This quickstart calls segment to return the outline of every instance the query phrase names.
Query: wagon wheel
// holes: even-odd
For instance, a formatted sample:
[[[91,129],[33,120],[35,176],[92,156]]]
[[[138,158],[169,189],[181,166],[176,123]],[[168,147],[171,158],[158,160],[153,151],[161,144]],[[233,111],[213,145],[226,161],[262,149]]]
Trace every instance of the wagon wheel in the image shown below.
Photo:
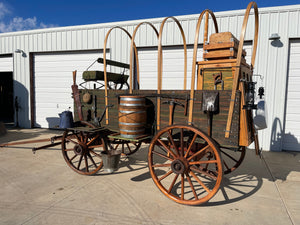
[[[104,138],[100,136],[99,132],[94,132],[70,130],[66,130],[63,135],[62,142],[62,150],[63,156],[68,166],[76,172],[80,174],[87,175],[93,175],[102,168],[103,164],[102,158],[101,156],[101,152],[106,150],[106,142]],[[91,124],[82,121],[80,125],[87,125],[92,128],[95,128],[95,126]]]
[[[224,174],[228,174],[232,172],[238,168],[244,159],[246,152],[246,148],[243,146],[241,146],[238,150],[234,150],[226,148],[221,148],[220,150],[222,157],[224,170]]]
[[[178,203],[189,205],[197,205],[206,202],[216,194],[220,186],[222,180],[223,174],[222,160],[219,151],[218,147],[213,140],[204,133],[198,129],[190,126],[180,125],[174,125],[165,128],[158,132],[150,143],[148,155],[148,162],[149,168],[152,178],[159,189],[169,198]]]
[[[109,145],[112,150],[116,150],[118,149],[122,150],[122,154],[126,155],[130,155],[135,153],[140,148],[141,144],[141,142],[133,142],[122,140],[115,140],[117,141],[110,142]]]

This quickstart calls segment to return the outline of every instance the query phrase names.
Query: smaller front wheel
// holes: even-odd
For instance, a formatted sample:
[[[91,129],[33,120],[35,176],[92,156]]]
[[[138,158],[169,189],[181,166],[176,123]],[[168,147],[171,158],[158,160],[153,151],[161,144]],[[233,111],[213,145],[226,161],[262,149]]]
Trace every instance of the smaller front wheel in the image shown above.
[[[87,175],[92,175],[99,171],[102,167],[103,163],[101,155],[101,152],[106,151],[106,143],[105,139],[101,137],[101,135],[97,132],[93,132],[70,130],[65,130],[62,141],[62,153],[65,160],[68,166],[76,172],[80,174]]]
[[[174,125],[165,128],[158,132],[150,143],[148,155],[148,163],[151,176],[157,187],[169,198],[178,203],[189,205],[198,205],[208,201],[216,194],[221,184],[223,173],[222,161],[218,147],[210,137],[198,129],[190,126],[182,125]]]

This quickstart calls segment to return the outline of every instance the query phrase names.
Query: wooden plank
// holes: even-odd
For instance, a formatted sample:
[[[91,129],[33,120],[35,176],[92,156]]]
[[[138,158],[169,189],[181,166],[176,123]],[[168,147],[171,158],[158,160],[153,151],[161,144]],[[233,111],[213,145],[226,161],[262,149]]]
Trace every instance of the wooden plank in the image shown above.
[[[215,51],[210,51],[206,53],[203,54],[203,58],[205,59],[220,58],[227,58],[231,57],[235,58],[237,56],[237,52],[232,50],[217,50]]]
[[[199,61],[198,60],[197,65],[208,65],[213,64],[217,65],[220,64],[224,65],[224,68],[227,64],[227,67],[231,67],[231,65],[237,66],[236,65],[236,59],[215,59],[217,60],[205,61]],[[243,62],[242,60],[241,66],[251,67],[246,63],[245,59]],[[214,67],[214,65],[211,65],[211,67]]]
[[[215,58],[231,58],[229,57],[236,58],[237,56],[237,51],[232,48],[233,49],[222,49],[212,50],[207,52],[203,54],[203,58],[205,59],[209,59],[211,60]],[[246,52],[244,49],[242,52],[242,55],[245,59],[246,53]]]
[[[203,46],[203,50],[208,50],[223,49],[228,49],[232,48],[236,49],[238,48],[238,44],[235,42],[224,42],[220,43],[210,43]]]

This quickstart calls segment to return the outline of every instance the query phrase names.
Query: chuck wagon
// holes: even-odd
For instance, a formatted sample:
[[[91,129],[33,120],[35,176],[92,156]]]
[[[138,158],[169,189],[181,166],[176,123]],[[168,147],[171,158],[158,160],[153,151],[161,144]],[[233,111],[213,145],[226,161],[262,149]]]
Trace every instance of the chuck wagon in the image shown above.
[[[189,205],[198,205],[208,201],[216,194],[222,182],[223,176],[235,170],[242,162],[245,156],[246,147],[254,141],[257,153],[259,149],[257,135],[253,124],[252,111],[255,107],[254,100],[254,84],[252,78],[258,39],[258,10],[255,2],[251,2],[247,7],[239,40],[229,32],[219,33],[217,21],[213,13],[209,10],[204,10],[200,15],[197,23],[194,46],[192,68],[191,87],[187,90],[187,50],[184,32],[179,21],[173,17],[167,17],[162,21],[159,32],[151,23],[146,22],[140,23],[131,34],[122,27],[113,27],[107,32],[104,44],[103,58],[98,58],[98,62],[103,63],[103,71],[84,71],[83,76],[84,82],[95,82],[94,89],[78,88],[76,81],[76,71],[73,72],[73,83],[72,87],[74,102],[74,109],[75,126],[65,130],[63,136],[52,139],[53,143],[45,147],[61,144],[63,156],[68,166],[76,172],[85,175],[91,175],[97,173],[112,158],[121,154],[130,155],[139,150],[142,144],[149,144],[148,159],[148,165],[152,179],[161,192],[169,198],[178,203]],[[173,20],[179,29],[183,40],[184,62],[184,90],[162,90],[162,36],[166,20]],[[137,49],[134,41],[137,32],[141,25],[151,26],[157,37],[158,43],[158,84],[156,90],[138,90],[139,68]],[[125,32],[131,40],[130,57],[130,65],[106,59],[106,46],[112,29],[119,29]],[[255,30],[252,49],[251,62],[246,62],[245,57],[246,53],[243,47],[245,34],[250,11],[254,8]],[[205,18],[204,28],[203,61],[197,61],[198,40],[201,22]],[[112,73],[107,71],[107,65],[129,69],[129,75]],[[209,15],[213,23],[215,32],[208,37],[208,27]],[[135,72],[132,64],[135,58]],[[59,138],[62,142],[56,142]]]

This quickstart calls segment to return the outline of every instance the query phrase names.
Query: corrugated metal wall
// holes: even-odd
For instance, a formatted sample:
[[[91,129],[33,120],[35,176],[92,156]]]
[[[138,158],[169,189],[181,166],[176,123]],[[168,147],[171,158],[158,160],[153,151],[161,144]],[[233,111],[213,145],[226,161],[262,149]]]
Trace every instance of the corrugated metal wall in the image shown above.
[[[280,144],[273,145],[271,135],[280,131],[273,125],[274,121],[284,122],[285,96],[287,73],[288,47],[290,38],[300,38],[300,5],[266,8],[259,9],[260,15],[260,25],[258,49],[255,68],[255,74],[259,74],[263,76],[263,80],[258,82],[264,85],[266,89],[266,96],[268,111],[268,122],[269,128],[261,132],[261,144],[264,149],[280,150]],[[29,53],[38,52],[73,51],[95,49],[102,49],[105,35],[110,28],[117,25],[123,27],[132,33],[134,28],[140,21],[125,21],[127,22],[101,24],[81,26],[56,28],[30,31],[0,34],[0,54],[14,54],[14,65],[15,95],[24,96],[22,102],[20,116],[21,126],[30,127],[30,103],[29,99],[30,81],[30,64]],[[111,33],[108,46],[111,58],[119,61],[128,62],[129,54],[129,40],[121,30],[117,29]],[[221,12],[215,14],[219,25],[220,32],[225,31],[231,31],[235,36],[239,38],[245,10]],[[163,44],[168,45],[175,45],[182,44],[182,40],[178,29],[173,21],[169,20],[166,24],[164,30]],[[194,39],[196,24],[199,15],[177,16],[181,23],[185,32],[188,44],[192,44]],[[137,46],[156,46],[157,42],[154,32],[150,26],[142,26],[136,37],[136,42]],[[252,14],[248,23],[248,28],[246,34],[246,40],[253,40],[254,19]],[[267,38],[273,33],[278,33],[281,37],[279,43],[273,43]],[[157,30],[163,18],[146,20],[155,24]],[[14,53],[15,49],[21,49],[26,54]],[[214,27],[210,26],[210,32]],[[202,42],[202,35],[201,36],[200,42]]]

